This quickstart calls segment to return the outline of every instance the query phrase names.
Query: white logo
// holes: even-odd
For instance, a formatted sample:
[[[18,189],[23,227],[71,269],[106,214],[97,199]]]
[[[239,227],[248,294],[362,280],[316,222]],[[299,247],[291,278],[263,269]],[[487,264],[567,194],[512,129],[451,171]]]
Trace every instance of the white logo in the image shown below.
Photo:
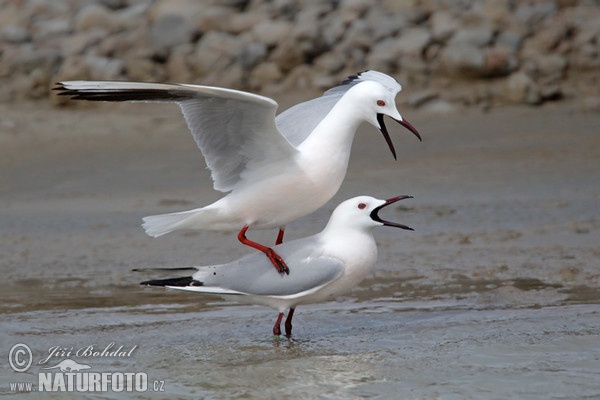
[[[103,347],[91,345],[80,348],[53,346],[48,349],[48,355],[40,359],[37,365],[41,366],[38,372],[37,382],[10,382],[10,392],[100,392],[164,392],[164,380],[149,380],[145,372],[105,372],[87,371],[93,368],[88,364],[80,363],[69,357],[89,359],[94,358],[106,358],[131,357],[138,346],[127,348],[111,343]],[[32,365],[33,359],[31,348],[27,344],[20,343],[13,345],[9,352],[9,364],[14,371],[20,373],[28,371]],[[43,364],[52,366],[43,367]]]
[[[9,355],[9,363],[12,369],[17,372],[23,372],[27,371],[30,367],[33,359],[31,349],[27,345],[22,343],[18,343],[13,346],[10,350]]]
[[[70,359],[65,359],[58,364],[52,367],[47,367],[42,369],[49,369],[60,368],[61,373],[62,372],[77,372],[81,370],[89,369],[92,367],[91,366],[84,364],[80,364]]]

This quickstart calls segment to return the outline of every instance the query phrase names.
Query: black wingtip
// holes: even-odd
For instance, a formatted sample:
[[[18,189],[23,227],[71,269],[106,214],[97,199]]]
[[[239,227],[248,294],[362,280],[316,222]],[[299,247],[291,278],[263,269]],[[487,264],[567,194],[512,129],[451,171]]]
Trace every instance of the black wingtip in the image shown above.
[[[345,80],[340,83],[343,85],[351,83],[356,80],[359,79],[362,74],[369,71],[370,70],[366,70],[364,71],[356,73],[358,74],[348,76]]]
[[[196,280],[191,276],[186,277],[172,278],[167,279],[153,280],[144,281],[140,283],[140,285],[149,286],[176,286],[180,287],[191,286],[203,286],[202,282]]]

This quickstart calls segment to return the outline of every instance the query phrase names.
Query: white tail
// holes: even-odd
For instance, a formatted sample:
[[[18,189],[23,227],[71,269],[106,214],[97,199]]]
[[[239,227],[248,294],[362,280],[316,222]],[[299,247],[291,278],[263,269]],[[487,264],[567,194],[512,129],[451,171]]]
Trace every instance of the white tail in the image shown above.
[[[165,214],[148,216],[143,218],[144,223],[142,225],[147,235],[154,237],[158,237],[176,230],[189,228],[193,227],[189,220],[193,218],[191,217],[197,216],[200,211],[201,210],[195,209],[194,210]]]

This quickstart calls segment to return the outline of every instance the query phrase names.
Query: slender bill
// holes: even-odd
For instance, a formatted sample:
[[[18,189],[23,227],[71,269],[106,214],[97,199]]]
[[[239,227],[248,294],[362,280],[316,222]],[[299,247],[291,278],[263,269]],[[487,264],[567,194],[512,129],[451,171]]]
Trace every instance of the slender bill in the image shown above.
[[[388,226],[395,227],[407,230],[414,230],[414,229],[405,225],[397,223],[384,220],[379,217],[378,212],[385,207],[396,202],[404,199],[413,198],[413,196],[405,195],[394,197],[393,198],[387,199],[385,203],[377,207],[371,212],[370,216],[372,220],[382,223],[384,226]]]
[[[395,160],[397,159],[396,152],[392,141],[387,130],[386,126],[384,122],[384,115],[378,112],[377,116],[377,120],[379,124],[380,128],[380,130],[386,141],[388,145],[390,150],[392,153]]]
[[[399,120],[394,118],[391,119],[393,119],[400,124],[410,131],[421,141],[422,141],[422,139],[419,133],[413,125],[409,123],[406,119]]]

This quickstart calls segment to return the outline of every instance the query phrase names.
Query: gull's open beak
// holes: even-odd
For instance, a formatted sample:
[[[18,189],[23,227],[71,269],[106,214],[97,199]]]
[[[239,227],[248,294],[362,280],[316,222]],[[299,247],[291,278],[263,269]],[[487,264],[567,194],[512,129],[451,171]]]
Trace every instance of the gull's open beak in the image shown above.
[[[385,207],[396,202],[404,199],[413,198],[413,196],[403,195],[404,196],[399,196],[391,198],[386,200],[384,204],[375,208],[370,214],[371,219],[377,222],[381,223],[385,226],[395,227],[407,230],[414,230],[414,229],[402,224],[386,221],[382,219],[378,216],[378,212]]]
[[[394,159],[397,159],[396,152],[384,122],[384,114],[378,112],[377,116],[377,120],[379,124],[380,130],[384,137],[393,155]],[[414,126],[404,119],[400,120],[392,117],[391,118],[409,130],[421,141],[423,140],[420,135]]]

